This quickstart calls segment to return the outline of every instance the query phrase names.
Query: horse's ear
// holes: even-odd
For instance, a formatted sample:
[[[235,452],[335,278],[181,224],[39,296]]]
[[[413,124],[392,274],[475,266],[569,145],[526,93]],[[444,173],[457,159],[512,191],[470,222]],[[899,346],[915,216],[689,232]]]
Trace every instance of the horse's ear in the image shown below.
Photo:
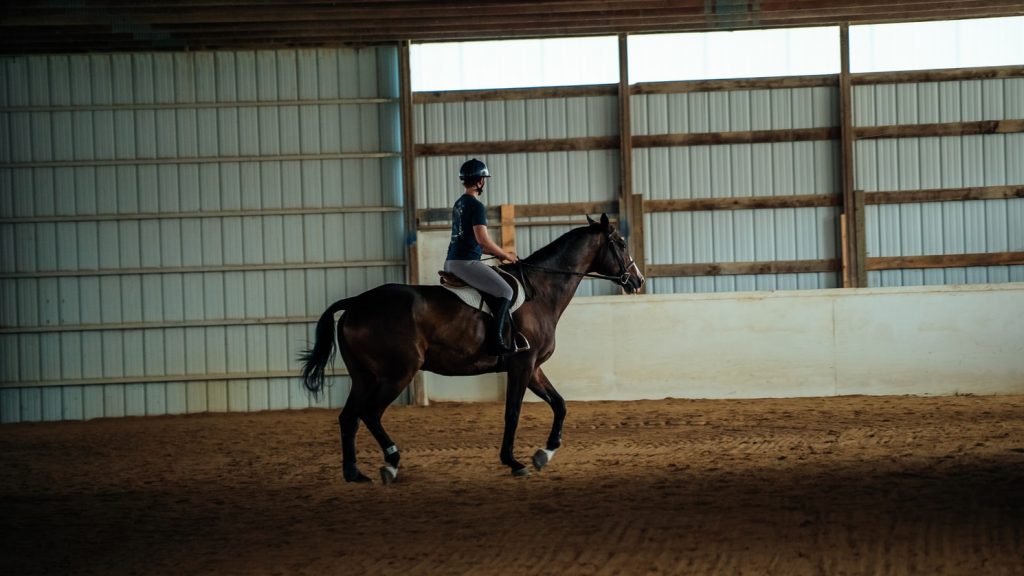
[[[593,220],[589,214],[586,215],[586,216],[588,223],[588,224],[593,225],[597,223],[597,222]]]
[[[603,213],[600,222],[602,227],[606,229],[609,227],[609,220],[607,214]]]

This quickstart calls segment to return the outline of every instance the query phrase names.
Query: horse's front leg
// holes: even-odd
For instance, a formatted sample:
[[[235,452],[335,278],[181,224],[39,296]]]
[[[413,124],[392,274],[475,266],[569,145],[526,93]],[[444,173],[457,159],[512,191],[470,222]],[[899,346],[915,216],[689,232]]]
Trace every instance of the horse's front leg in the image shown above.
[[[529,383],[529,389],[549,405],[553,413],[553,419],[551,431],[545,448],[537,450],[532,459],[535,469],[540,470],[550,462],[555,452],[561,445],[561,439],[563,424],[566,414],[566,408],[565,401],[555,389],[540,367],[537,367],[533,374]]]
[[[529,474],[528,468],[514,458],[514,441],[526,388],[530,381],[534,366],[532,360],[516,358],[510,364],[507,374],[507,379],[504,432],[500,454],[501,462],[510,467],[514,476],[524,476]]]

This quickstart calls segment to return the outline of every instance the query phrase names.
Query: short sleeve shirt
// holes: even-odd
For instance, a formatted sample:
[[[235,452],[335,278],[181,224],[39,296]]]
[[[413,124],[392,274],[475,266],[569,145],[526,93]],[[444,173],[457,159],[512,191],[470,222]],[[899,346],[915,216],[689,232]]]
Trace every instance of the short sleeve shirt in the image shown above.
[[[482,249],[474,234],[473,227],[477,225],[487,225],[485,205],[473,196],[468,194],[463,194],[454,204],[452,214],[452,230],[450,243],[446,260],[480,260],[482,253]]]

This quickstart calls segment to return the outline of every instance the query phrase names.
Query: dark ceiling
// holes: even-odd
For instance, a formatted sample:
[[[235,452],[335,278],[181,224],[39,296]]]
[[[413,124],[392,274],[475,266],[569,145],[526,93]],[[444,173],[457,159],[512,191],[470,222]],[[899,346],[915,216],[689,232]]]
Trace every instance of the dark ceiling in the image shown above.
[[[477,0],[461,1],[395,0],[348,1],[296,0],[32,0],[16,2],[4,0],[0,22],[0,53],[14,53],[259,48],[373,44],[403,40],[426,41],[738,29],[952,19],[1024,14],[1024,0],[841,0],[830,2],[799,0],[674,0],[570,0],[524,1]]]

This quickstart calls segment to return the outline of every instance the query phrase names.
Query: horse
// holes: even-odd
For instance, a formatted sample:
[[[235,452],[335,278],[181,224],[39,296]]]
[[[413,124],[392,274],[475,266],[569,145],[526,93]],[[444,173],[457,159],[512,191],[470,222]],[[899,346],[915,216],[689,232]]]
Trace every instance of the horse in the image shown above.
[[[614,281],[628,293],[637,293],[646,281],[622,237],[603,213],[599,222],[587,216],[588,225],[571,230],[518,263],[501,266],[518,276],[528,299],[512,316],[517,330],[530,342],[530,349],[501,357],[490,354],[487,343],[487,323],[493,320],[483,312],[468,306],[443,286],[386,284],[332,303],[317,321],[313,346],[301,354],[303,386],[317,398],[323,392],[326,365],[333,359],[335,338],[351,379],[351,392],[339,416],[344,481],[349,482],[372,482],[356,465],[355,436],[361,419],[382,449],[385,463],[379,472],[384,485],[396,480],[400,459],[399,451],[381,424],[383,413],[421,370],[452,376],[507,372],[504,430],[499,459],[516,477],[530,474],[529,469],[515,458],[513,445],[526,388],[546,402],[554,414],[546,448],[537,450],[531,461],[539,472],[560,448],[566,404],[540,366],[554,353],[556,324],[585,276]],[[335,313],[344,310],[335,324]]]

